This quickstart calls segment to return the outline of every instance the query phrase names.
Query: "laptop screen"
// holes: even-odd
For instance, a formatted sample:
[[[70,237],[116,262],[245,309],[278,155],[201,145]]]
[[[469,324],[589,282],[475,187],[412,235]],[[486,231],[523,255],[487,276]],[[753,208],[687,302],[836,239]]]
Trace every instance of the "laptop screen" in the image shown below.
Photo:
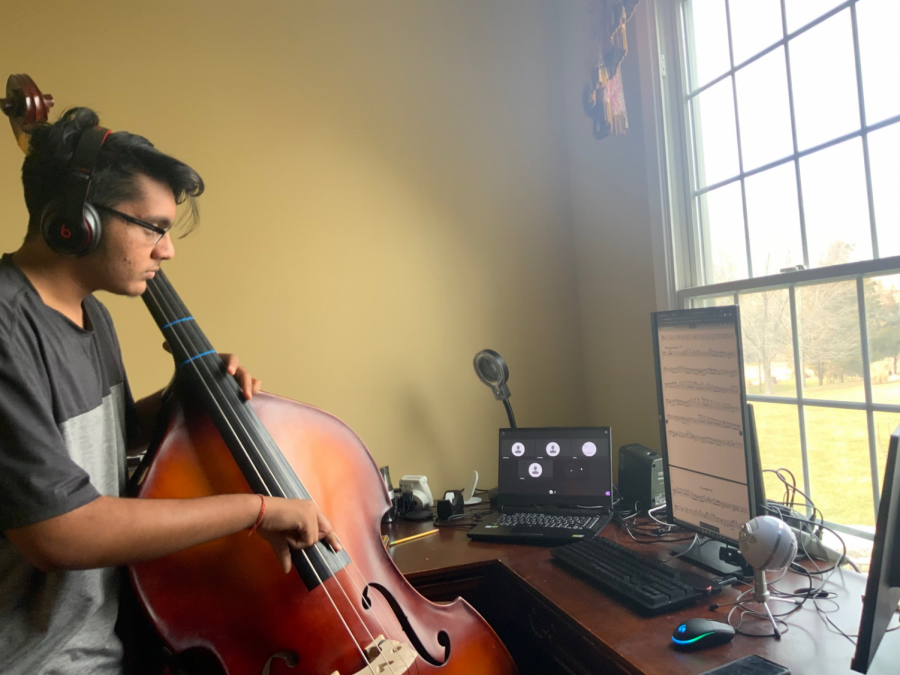
[[[582,427],[578,428],[534,428],[500,429],[499,436],[498,502],[500,506],[602,506],[612,508],[612,481],[611,436],[610,427]]]

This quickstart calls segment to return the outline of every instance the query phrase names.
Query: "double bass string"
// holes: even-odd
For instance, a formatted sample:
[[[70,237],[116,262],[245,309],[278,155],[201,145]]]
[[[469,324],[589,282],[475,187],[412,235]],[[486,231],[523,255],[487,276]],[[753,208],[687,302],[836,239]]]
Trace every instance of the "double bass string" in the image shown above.
[[[210,351],[203,346],[200,350],[196,349],[189,333],[187,326],[179,325],[175,328],[176,324],[181,324],[182,320],[177,319],[170,308],[168,313],[162,304],[169,304],[165,291],[165,283],[158,284],[148,283],[147,288],[151,297],[156,304],[159,311],[164,315],[168,314],[165,325],[173,328],[172,333],[174,337],[180,344],[181,349],[186,353],[194,352],[196,355],[179,365],[191,365],[196,372],[204,387],[210,395],[212,401],[216,404],[226,423],[232,431],[244,454],[255,471],[260,482],[271,496],[271,491],[266,484],[266,482],[253,462],[247,449],[234,431],[234,427],[225,412],[222,408],[214,393],[209,386],[208,381],[214,382],[222,395],[222,399],[226,399],[225,392],[217,382],[207,363],[202,358],[198,358],[204,352]],[[357,640],[344,617],[318,573],[315,567],[312,563],[306,550],[301,550],[300,552],[306,560],[309,566],[329,600],[333,608],[341,620],[349,636],[350,636],[363,659],[367,664],[369,670],[375,673],[365,654],[365,652]],[[335,578],[341,590],[363,627],[369,635],[374,642],[374,637],[369,630],[367,625],[351,602],[339,579],[336,578],[336,574],[320,551],[317,551],[324,565],[331,573]],[[277,477],[258,448],[255,448],[258,459],[265,463],[271,477],[275,482],[277,487],[283,494],[287,494],[280,485]],[[184,323],[194,324],[193,327],[200,335],[198,337],[203,338],[202,333],[193,321]],[[243,422],[233,409],[232,411],[238,423],[243,427]],[[204,378],[200,370],[201,364],[207,371],[208,378]],[[256,445],[251,436],[244,427],[245,432],[253,445]],[[375,619],[384,630],[384,627],[376,615]],[[391,672],[395,672],[389,662],[388,666],[391,670]],[[199,339],[200,343],[207,342],[205,339]],[[155,286],[160,286],[158,295]],[[173,288],[172,293],[177,298]],[[186,340],[190,345],[185,345]],[[318,541],[314,547],[319,545]],[[233,408],[233,404],[228,404]],[[161,275],[161,271],[157,273]],[[385,633],[389,632],[385,629]],[[188,347],[191,348],[189,352]]]

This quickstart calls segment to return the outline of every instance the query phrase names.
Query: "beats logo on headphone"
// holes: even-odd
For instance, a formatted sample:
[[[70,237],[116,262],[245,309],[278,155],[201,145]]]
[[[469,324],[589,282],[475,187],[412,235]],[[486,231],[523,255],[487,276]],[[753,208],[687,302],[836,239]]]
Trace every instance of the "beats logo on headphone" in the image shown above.
[[[73,159],[73,165],[63,195],[49,202],[43,212],[41,222],[41,233],[46,243],[55,251],[62,254],[82,256],[94,250],[99,243],[101,236],[101,220],[95,207],[87,201],[92,176],[101,147],[111,132],[103,127],[95,127],[82,132]]]

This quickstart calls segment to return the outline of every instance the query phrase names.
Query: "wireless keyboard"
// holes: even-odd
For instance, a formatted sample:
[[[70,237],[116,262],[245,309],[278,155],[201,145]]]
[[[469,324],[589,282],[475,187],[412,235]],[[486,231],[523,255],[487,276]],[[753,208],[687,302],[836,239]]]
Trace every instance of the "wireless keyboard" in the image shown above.
[[[552,549],[551,553],[558,562],[583,576],[609,594],[622,598],[628,604],[645,613],[660,613],[692,604],[706,594],[682,581],[679,572],[667,566],[659,560],[647,557],[604,537],[595,537]]]

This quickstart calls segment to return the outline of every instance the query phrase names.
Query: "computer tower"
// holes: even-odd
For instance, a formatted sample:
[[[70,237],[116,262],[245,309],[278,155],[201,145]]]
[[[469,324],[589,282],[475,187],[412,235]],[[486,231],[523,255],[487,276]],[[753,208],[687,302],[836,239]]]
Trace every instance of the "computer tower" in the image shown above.
[[[644,511],[666,503],[663,462],[660,454],[640,444],[635,443],[621,446],[619,450],[618,465],[618,488],[622,501],[622,509],[632,509],[637,502],[637,509]]]

